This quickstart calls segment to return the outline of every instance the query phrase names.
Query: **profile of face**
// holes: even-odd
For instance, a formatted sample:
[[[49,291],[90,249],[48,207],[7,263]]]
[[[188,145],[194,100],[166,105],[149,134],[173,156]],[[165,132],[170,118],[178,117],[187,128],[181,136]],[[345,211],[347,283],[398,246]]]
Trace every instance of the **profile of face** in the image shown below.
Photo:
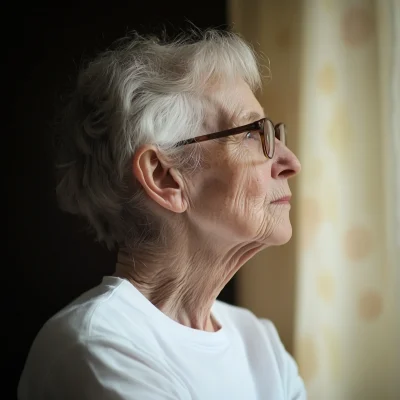
[[[231,248],[247,246],[253,254],[263,248],[286,243],[291,237],[292,229],[289,217],[290,203],[287,199],[291,194],[287,180],[300,171],[300,163],[296,156],[279,140],[275,138],[275,153],[271,160],[264,155],[260,136],[258,132],[243,132],[243,133],[209,141],[202,142],[202,166],[194,173],[179,173],[173,168],[168,168],[162,161],[154,147],[145,145],[135,153],[133,164],[134,174],[150,197],[163,208],[183,216],[192,237],[205,239],[220,247]],[[206,95],[207,117],[204,123],[204,132],[211,133],[250,123],[265,117],[264,111],[249,87],[242,79],[231,85],[211,86]]]
[[[287,181],[301,170],[300,163],[296,156],[276,138],[275,153],[272,159],[266,158],[263,152],[259,132],[243,132],[245,133],[203,143],[205,162],[199,172],[185,179],[185,189],[188,206],[186,211],[193,226],[217,243],[225,243],[257,245],[262,248],[286,243],[291,237],[292,229],[289,216],[290,202],[286,199],[292,195]],[[247,84],[241,79],[232,87],[220,87],[210,90],[207,99],[210,106],[209,116],[205,123],[205,131],[209,133],[247,124],[264,117],[264,111]]]

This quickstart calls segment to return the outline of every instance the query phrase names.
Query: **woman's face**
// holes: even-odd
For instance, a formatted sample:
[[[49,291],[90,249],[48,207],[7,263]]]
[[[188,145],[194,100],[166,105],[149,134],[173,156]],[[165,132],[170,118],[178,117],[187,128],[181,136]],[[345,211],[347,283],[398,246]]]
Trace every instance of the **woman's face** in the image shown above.
[[[259,133],[245,133],[218,140],[203,143],[205,163],[198,173],[186,180],[188,203],[188,215],[194,226],[199,229],[213,240],[235,244],[256,243],[263,247],[284,244],[290,239],[292,232],[289,216],[290,202],[276,202],[280,199],[291,195],[287,179],[300,172],[300,162],[294,154],[277,140],[273,159],[267,159],[263,153]],[[264,111],[248,86],[244,81],[240,81],[233,87],[219,87],[210,91],[207,98],[210,110],[205,129],[209,133],[253,122],[264,117]]]

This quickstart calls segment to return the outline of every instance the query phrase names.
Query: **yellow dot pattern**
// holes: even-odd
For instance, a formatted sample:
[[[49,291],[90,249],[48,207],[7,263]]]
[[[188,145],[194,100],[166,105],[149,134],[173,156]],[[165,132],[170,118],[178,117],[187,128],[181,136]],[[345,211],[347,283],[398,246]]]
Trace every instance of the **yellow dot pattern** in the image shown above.
[[[367,258],[368,256],[373,250],[374,243],[372,239],[372,234],[367,228],[358,226],[354,226],[347,230],[344,236],[344,248],[346,256],[350,260],[356,261],[360,261]]]
[[[319,297],[320,298],[327,303],[331,303],[334,299],[335,293],[335,283],[334,279],[332,275],[329,271],[325,271],[318,274],[316,283],[317,285],[317,293]]]
[[[365,321],[373,321],[377,319],[381,315],[382,311],[383,303],[382,295],[376,291],[370,290],[366,290],[360,294],[358,305],[359,316]]]
[[[328,63],[323,66],[319,72],[317,85],[318,87],[321,91],[322,92],[326,94],[331,94],[335,91],[336,85],[336,80],[335,71],[333,65],[329,63]]]
[[[347,46],[354,47],[362,46],[364,44],[370,39],[374,32],[374,20],[369,10],[361,6],[354,6],[348,8],[344,10],[343,15],[341,26],[342,36],[343,40]]]

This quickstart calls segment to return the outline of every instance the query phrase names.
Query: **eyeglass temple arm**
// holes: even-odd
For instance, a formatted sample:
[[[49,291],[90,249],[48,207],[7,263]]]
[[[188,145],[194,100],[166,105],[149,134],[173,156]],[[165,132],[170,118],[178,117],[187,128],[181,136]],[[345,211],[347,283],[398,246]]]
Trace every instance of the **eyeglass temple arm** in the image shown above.
[[[194,138],[188,139],[181,141],[176,144],[177,147],[188,144],[197,143],[201,142],[220,138],[238,134],[242,133],[248,130],[260,130],[260,125],[259,121],[242,126],[233,128],[226,130],[205,135],[199,136]]]

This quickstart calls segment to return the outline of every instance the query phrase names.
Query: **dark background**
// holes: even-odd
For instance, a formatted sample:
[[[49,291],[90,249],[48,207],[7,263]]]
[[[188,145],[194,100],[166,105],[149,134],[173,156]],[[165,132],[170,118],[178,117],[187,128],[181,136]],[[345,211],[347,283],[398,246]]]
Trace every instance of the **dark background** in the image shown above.
[[[48,318],[78,295],[101,281],[102,276],[113,272],[116,255],[95,242],[85,232],[85,223],[58,210],[55,199],[53,174],[52,121],[63,93],[70,89],[82,61],[107,47],[115,40],[133,29],[142,33],[166,31],[172,35],[190,26],[189,21],[201,28],[210,27],[226,28],[226,5],[224,0],[203,0],[199,2],[188,2],[131,0],[117,3],[110,1],[106,4],[84,1],[77,5],[64,2],[60,5],[24,6],[3,14],[3,19],[14,28],[4,39],[6,73],[3,78],[7,102],[3,119],[3,160],[7,160],[8,229],[7,234],[8,259],[3,267],[3,306],[5,327],[1,328],[5,353],[2,357],[2,387],[0,397],[4,399],[16,399],[16,387],[30,346],[39,329]],[[234,280],[221,293],[220,299],[234,303]]]

